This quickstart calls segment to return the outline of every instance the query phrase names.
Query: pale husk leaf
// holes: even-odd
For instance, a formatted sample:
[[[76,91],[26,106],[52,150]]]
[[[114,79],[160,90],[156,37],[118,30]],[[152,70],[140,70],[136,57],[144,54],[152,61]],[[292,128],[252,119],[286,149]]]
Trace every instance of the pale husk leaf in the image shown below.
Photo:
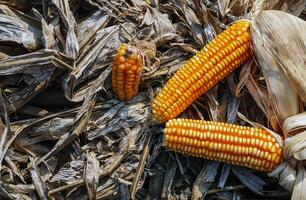
[[[282,124],[284,120],[288,117],[298,113],[299,111],[299,102],[298,95],[296,91],[293,86],[285,75],[282,70],[281,65],[286,63],[279,60],[280,54],[279,56],[275,55],[276,51],[274,49],[283,47],[274,47],[278,45],[282,46],[281,40],[277,40],[276,31],[270,31],[271,25],[265,18],[271,13],[271,16],[275,11],[264,11],[258,15],[253,22],[251,27],[252,35],[252,41],[255,55],[259,64],[261,68],[266,82],[273,109],[277,116],[279,124]],[[273,24],[273,21],[270,22]]]
[[[306,131],[301,130],[305,130],[306,124],[306,113],[304,112],[305,113],[300,113],[300,114],[289,117],[284,121],[283,126],[283,133],[286,138],[284,148],[284,154],[287,158],[291,158],[292,156],[297,160],[301,160],[301,161],[306,159]]]
[[[288,137],[285,141],[284,149],[283,150],[285,159],[289,159],[292,157],[293,157],[298,160],[305,160],[306,158],[306,131],[303,132],[295,135],[296,136]]]
[[[277,178],[280,185],[289,191],[293,191],[296,179],[296,170],[291,167],[289,163],[285,162],[284,162],[278,166],[278,167],[268,174],[269,176]]]
[[[288,135],[292,135],[292,132],[295,131],[299,130],[304,129],[306,128],[306,113],[304,112],[299,114],[298,114],[287,118],[284,122],[282,127],[284,136],[287,137]]]
[[[306,174],[305,167],[304,167],[302,162],[300,162],[298,166],[297,173],[297,180],[296,180],[292,195],[291,199],[294,200],[305,200],[306,198],[305,187],[306,189]]]
[[[284,157],[284,162],[268,175],[279,178],[279,184],[289,191],[293,191],[292,200],[306,199],[306,193],[304,189],[306,184],[305,169],[302,161],[306,159],[306,131],[298,132],[306,126],[304,114],[297,114],[303,110],[300,108],[299,95],[304,101],[306,98],[306,84],[303,79],[306,74],[306,70],[303,68],[306,62],[306,57],[296,55],[306,55],[306,47],[305,49],[306,39],[305,35],[306,27],[306,23],[294,16],[280,11],[264,11],[259,13],[253,22],[251,27],[252,33],[252,40],[254,47],[254,51],[266,81],[273,108],[277,116],[280,124],[282,123],[283,134],[285,138],[283,149]]]
[[[302,20],[292,15],[279,11],[274,11],[263,11],[256,17],[252,24],[252,36],[255,49],[258,55],[260,64],[264,70],[269,66],[274,67],[275,62],[285,73],[288,78],[292,83],[292,85],[296,90],[298,94],[304,102],[306,99],[306,83],[304,79],[306,72],[305,66],[306,62],[306,51],[306,23]],[[296,99],[294,94],[291,90],[289,84],[283,86],[282,92],[286,91],[287,98],[295,98]],[[266,55],[273,57],[274,63],[273,61],[271,66],[271,60],[262,61]],[[296,100],[292,99],[290,106]],[[288,82],[285,78],[281,82]],[[295,109],[291,108],[293,114]],[[291,94],[287,93],[291,91]],[[281,108],[285,109],[285,106]]]

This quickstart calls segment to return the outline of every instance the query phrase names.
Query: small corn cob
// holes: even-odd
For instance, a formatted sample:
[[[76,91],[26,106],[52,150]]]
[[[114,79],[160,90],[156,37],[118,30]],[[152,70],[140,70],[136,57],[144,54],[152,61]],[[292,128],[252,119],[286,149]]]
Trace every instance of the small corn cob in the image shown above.
[[[245,21],[238,21],[220,34],[187,62],[183,67],[179,69],[158,94],[152,104],[152,110],[154,118],[161,123],[174,118],[182,112],[200,96],[211,88],[235,69],[251,57],[250,40],[249,27],[251,22]]]
[[[121,44],[114,59],[112,69],[112,84],[113,90],[118,98],[121,100],[129,100],[138,94],[138,89],[140,82],[141,75],[143,67],[143,58],[139,52],[136,47],[126,44]]]
[[[218,122],[206,121],[187,119],[174,119],[167,122],[164,131],[164,147],[182,153],[207,159],[220,161],[242,166],[265,172],[270,172],[279,165],[282,159],[282,149],[271,134],[266,130],[257,128],[241,126]]]

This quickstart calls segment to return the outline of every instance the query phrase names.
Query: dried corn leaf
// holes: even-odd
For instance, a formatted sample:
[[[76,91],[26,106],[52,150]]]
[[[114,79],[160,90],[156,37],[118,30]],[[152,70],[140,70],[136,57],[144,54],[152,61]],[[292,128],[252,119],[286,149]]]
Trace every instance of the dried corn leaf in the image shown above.
[[[204,33],[201,26],[200,22],[197,17],[195,13],[190,7],[186,6],[183,7],[183,12],[185,15],[185,19],[191,30],[191,32],[190,32],[195,40],[199,45],[204,46],[205,43],[204,38]]]
[[[147,7],[146,12],[140,26],[146,25],[150,27],[150,31],[146,36],[146,40],[154,40],[157,46],[159,46],[177,36],[176,31],[173,25],[166,14],[163,14],[155,8]]]
[[[224,16],[229,14],[229,13],[235,16],[241,16],[245,15],[248,11],[248,8],[252,7],[253,3],[253,1],[251,0],[218,0],[218,4],[221,15],[224,17]]]
[[[60,16],[65,28],[66,33],[65,38],[65,44],[64,51],[66,55],[72,58],[76,58],[78,54],[79,48],[79,44],[76,36],[75,31],[76,22],[73,14],[70,9],[70,6],[68,0],[52,0],[52,2],[57,8]]]
[[[84,161],[80,160],[76,160],[78,161],[71,161],[67,166],[62,168],[55,174],[54,174],[50,180],[52,182],[60,181],[65,183],[69,183],[77,180],[81,178],[83,173],[84,163]]]
[[[0,5],[0,25],[1,29],[0,36],[0,42],[14,42],[22,45],[30,51],[33,51],[41,48],[43,43],[41,39],[42,37],[41,25],[37,20],[19,12],[11,9],[4,5]],[[15,52],[9,52],[7,53],[15,55]]]
[[[296,170],[291,167],[289,163],[285,162],[283,162],[274,170],[270,173],[268,174],[269,176],[277,178],[280,185],[289,191],[293,191],[294,186],[296,181]]]
[[[32,169],[30,170],[31,176],[33,183],[34,186],[38,195],[41,200],[46,200],[48,199],[47,194],[47,189],[45,184],[42,180],[42,179],[37,170],[35,162],[32,158],[31,161],[31,167]]]
[[[213,38],[216,33],[215,26],[216,28],[214,18],[210,15],[208,10],[205,10],[205,6],[198,2],[198,5],[190,4],[189,6],[185,1],[171,0],[167,4],[163,5],[165,9],[170,10],[168,12],[172,14],[174,9],[176,16],[181,22],[179,25],[183,26],[191,37],[192,37],[198,47],[200,48],[210,40]],[[180,27],[176,27],[179,32],[184,32],[184,30]],[[195,4],[198,1],[194,1]]]
[[[209,161],[206,166],[203,167],[199,175],[194,183],[192,191],[192,198],[193,200],[204,199],[208,190],[209,190],[216,176],[218,168],[219,168],[219,162]]]
[[[286,0],[282,1],[276,0],[255,0],[251,11],[250,12],[251,15],[255,16],[260,12],[264,10],[280,10],[294,15],[299,16],[305,7],[306,3],[305,0]]]
[[[16,138],[16,140],[20,145],[25,146],[26,146],[39,143],[44,141],[57,140],[63,135],[70,131],[71,128],[73,124],[73,118],[64,117],[66,118],[64,118],[56,117],[44,123],[34,126],[30,129],[24,132],[23,134]]]
[[[195,11],[197,16],[203,27],[205,41],[211,41],[217,33],[218,32],[220,32],[219,28],[217,25],[217,21],[211,14],[203,2],[203,1],[198,0],[194,0]]]
[[[260,194],[261,195],[265,195],[263,194],[267,192],[264,189],[264,187],[268,184],[261,179],[257,176],[253,174],[248,170],[244,168],[238,168],[235,166],[233,166],[231,170],[232,170],[239,180],[251,190],[256,193]]]
[[[45,89],[52,79],[53,74],[54,75],[56,68],[63,69],[61,70],[71,69],[73,61],[60,53],[56,51],[50,50],[42,50],[40,51],[31,53],[23,55],[9,57],[5,59],[0,60],[0,76],[4,81],[2,87],[7,97],[7,102],[8,112],[11,113],[15,111],[32,99],[35,96],[44,89]],[[13,83],[9,81],[6,84],[5,80],[11,78],[16,79]],[[21,82],[25,83],[25,87],[19,85],[20,81]],[[20,76],[16,76],[16,74],[20,74]],[[16,92],[16,86],[18,89]]]
[[[52,150],[47,153],[47,154],[40,158],[39,162],[44,161],[42,160],[47,160],[59,152],[77,138],[85,129],[89,121],[94,106],[96,102],[97,96],[97,88],[99,88],[104,85],[103,84],[106,78],[105,74],[103,73],[96,79],[90,87],[88,92],[86,98],[83,103],[75,117],[73,122],[74,126],[70,132],[63,135],[60,138],[54,146],[53,146]],[[110,69],[106,69],[106,74],[109,74]]]
[[[9,192],[15,194],[27,194],[31,193],[35,191],[35,187],[32,185],[26,185],[20,184],[16,185],[12,184],[3,184],[3,187]]]
[[[77,23],[76,30],[75,30],[79,45],[81,50],[91,40],[95,38],[95,35],[97,31],[104,28],[110,19],[110,16],[101,10],[98,10],[89,17],[78,24]]]
[[[5,103],[3,97],[3,93],[1,89],[0,92],[0,115],[1,119],[3,119],[5,126],[1,135],[0,146],[0,170],[2,170],[2,162],[7,150],[7,149],[5,146],[5,145],[9,140],[11,136],[10,123]],[[5,190],[1,184],[0,185],[0,194],[5,197],[9,199],[13,199],[11,195]],[[1,178],[1,173],[0,176]]]
[[[171,165],[168,165],[167,170],[165,177],[164,183],[163,184],[163,188],[161,196],[161,198],[165,199],[169,199],[171,194],[171,187],[173,183],[173,179],[174,180],[177,168],[177,166],[175,162],[171,162]]]
[[[104,73],[106,78],[109,74],[110,71],[105,69],[108,66],[112,63],[111,57],[115,54],[115,49],[119,46],[122,41],[121,36],[120,26],[116,25],[101,30],[97,32],[95,36],[93,41],[86,47],[78,57],[76,64],[76,69],[68,75],[64,80],[64,86],[65,96],[70,100],[78,102],[84,100],[85,96],[87,96],[89,88],[88,86],[94,82],[93,78],[98,76],[100,73]],[[133,29],[133,25],[129,23],[124,23],[126,24],[122,24],[125,30],[131,31]],[[97,92],[103,88],[99,87],[94,91]],[[82,87],[79,85],[84,85],[87,87]]]
[[[149,107],[145,102],[150,102],[144,94],[136,97],[130,102],[126,104],[121,103],[116,106],[112,108],[98,119],[97,119],[95,123],[97,128],[88,133],[87,139],[92,140],[112,132],[117,131],[126,127],[133,127],[139,124],[144,124],[150,116]]]
[[[291,137],[288,137],[285,141],[284,150],[283,148],[284,153],[284,157],[287,161],[288,160],[293,157],[298,160],[305,160],[306,158],[306,131],[304,131]]]
[[[284,121],[283,126],[283,132],[286,138],[285,143],[284,150],[284,154],[287,159],[289,159],[293,157],[297,160],[306,160],[306,141],[305,139],[306,133],[305,129],[306,125],[305,117],[305,113],[301,113],[296,115],[289,117]]]
[[[131,1],[132,3],[126,2],[128,1],[116,0],[112,0],[111,2],[107,0],[86,0],[89,2],[93,5],[107,12],[114,18],[122,22],[123,21],[127,22],[131,20],[139,21],[143,18],[143,13],[141,9],[142,3],[139,4],[138,5],[136,1]]]
[[[58,49],[55,38],[54,29],[53,25],[51,24],[48,25],[44,18],[43,17],[37,10],[33,8],[32,10],[35,16],[39,19],[40,19],[42,27],[42,32],[43,36],[42,39],[44,44],[44,48],[47,49],[54,49],[54,48]]]
[[[96,199],[97,185],[98,187],[99,179],[99,161],[98,161],[94,152],[90,152],[86,154],[87,156],[86,167],[84,173],[85,184],[87,189],[89,200],[93,200]]]

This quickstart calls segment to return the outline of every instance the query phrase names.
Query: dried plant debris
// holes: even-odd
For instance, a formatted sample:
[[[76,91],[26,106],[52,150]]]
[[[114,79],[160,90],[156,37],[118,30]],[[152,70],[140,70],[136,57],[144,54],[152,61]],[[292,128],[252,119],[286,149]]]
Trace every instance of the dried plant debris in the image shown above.
[[[284,11],[300,17],[296,22],[289,30],[294,32],[305,18],[304,1],[226,0],[113,0],[0,0],[0,186],[0,195],[5,199],[123,199],[288,199],[291,195],[279,185],[277,180],[258,172],[229,165],[195,158],[167,151],[162,146],[162,134],[163,125],[158,125],[153,122],[151,114],[151,102],[154,96],[171,76],[192,56],[227,26],[238,19],[259,16],[253,27],[255,33],[256,26],[261,22],[268,26],[271,21],[265,19],[265,14],[259,14],[261,10],[275,9]],[[301,140],[301,135],[295,135],[296,131],[304,131],[305,114],[294,115],[303,110],[304,97],[303,84],[297,85],[302,76],[293,77],[294,69],[301,69],[301,59],[297,59],[293,69],[286,67],[287,60],[276,63],[274,51],[270,51],[273,55],[262,55],[272,48],[264,48],[266,40],[254,42],[254,48],[263,48],[260,54],[256,54],[256,61],[250,61],[223,80],[219,84],[197,100],[183,113],[182,117],[231,122],[239,124],[254,121],[277,132],[283,130],[285,137],[290,136],[285,145],[287,153],[298,160],[304,159],[303,143],[299,143],[298,150],[291,145]],[[128,102],[117,100],[111,89],[111,65],[117,49],[121,43],[130,43],[136,46],[144,56],[145,63],[138,95]],[[300,161],[294,169],[285,163],[270,176],[281,177],[279,183],[288,190],[293,191],[293,197],[299,200],[305,177],[305,169]],[[292,82],[280,82],[275,86],[279,75]],[[287,101],[295,105],[282,111]],[[278,93],[272,88],[282,90],[286,89],[287,93]],[[269,35],[269,30],[276,26],[274,21],[274,25],[264,31]],[[271,68],[264,59],[270,59]],[[280,17],[274,14],[275,21]],[[296,54],[290,50],[287,54]],[[280,73],[286,70],[286,75]]]

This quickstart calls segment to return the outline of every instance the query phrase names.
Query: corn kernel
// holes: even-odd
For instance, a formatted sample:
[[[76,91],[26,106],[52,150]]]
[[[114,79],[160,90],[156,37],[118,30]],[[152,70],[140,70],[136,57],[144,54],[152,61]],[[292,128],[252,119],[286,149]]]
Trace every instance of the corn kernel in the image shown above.
[[[142,72],[143,66],[143,58],[139,52],[136,47],[126,44],[121,44],[114,59],[112,69],[112,86],[113,90],[117,97],[121,100],[129,100],[136,96],[138,92],[138,88],[140,83],[140,77]],[[165,112],[161,110],[156,110],[154,112],[156,113],[161,112]],[[169,107],[165,105],[166,110]]]
[[[172,119],[166,123],[166,126],[164,130],[164,142],[163,144],[166,148],[187,154],[208,159],[226,162],[233,164],[251,168],[259,171],[269,172],[279,165],[282,160],[282,150],[278,143],[271,135],[271,133],[263,129],[249,127],[245,127],[231,124],[215,122],[187,119]],[[266,148],[268,146],[271,148]]]
[[[222,33],[220,34],[202,49],[181,68],[175,74],[166,84],[165,88],[160,91],[152,103],[153,115],[156,120],[162,123],[174,118],[183,112],[192,102],[215,85],[221,80],[251,57],[249,29],[250,21],[238,21],[231,26]],[[163,111],[157,111],[157,105],[159,101],[163,102],[167,108],[171,108],[171,113],[167,113]],[[179,104],[175,103],[177,102],[182,102]]]

